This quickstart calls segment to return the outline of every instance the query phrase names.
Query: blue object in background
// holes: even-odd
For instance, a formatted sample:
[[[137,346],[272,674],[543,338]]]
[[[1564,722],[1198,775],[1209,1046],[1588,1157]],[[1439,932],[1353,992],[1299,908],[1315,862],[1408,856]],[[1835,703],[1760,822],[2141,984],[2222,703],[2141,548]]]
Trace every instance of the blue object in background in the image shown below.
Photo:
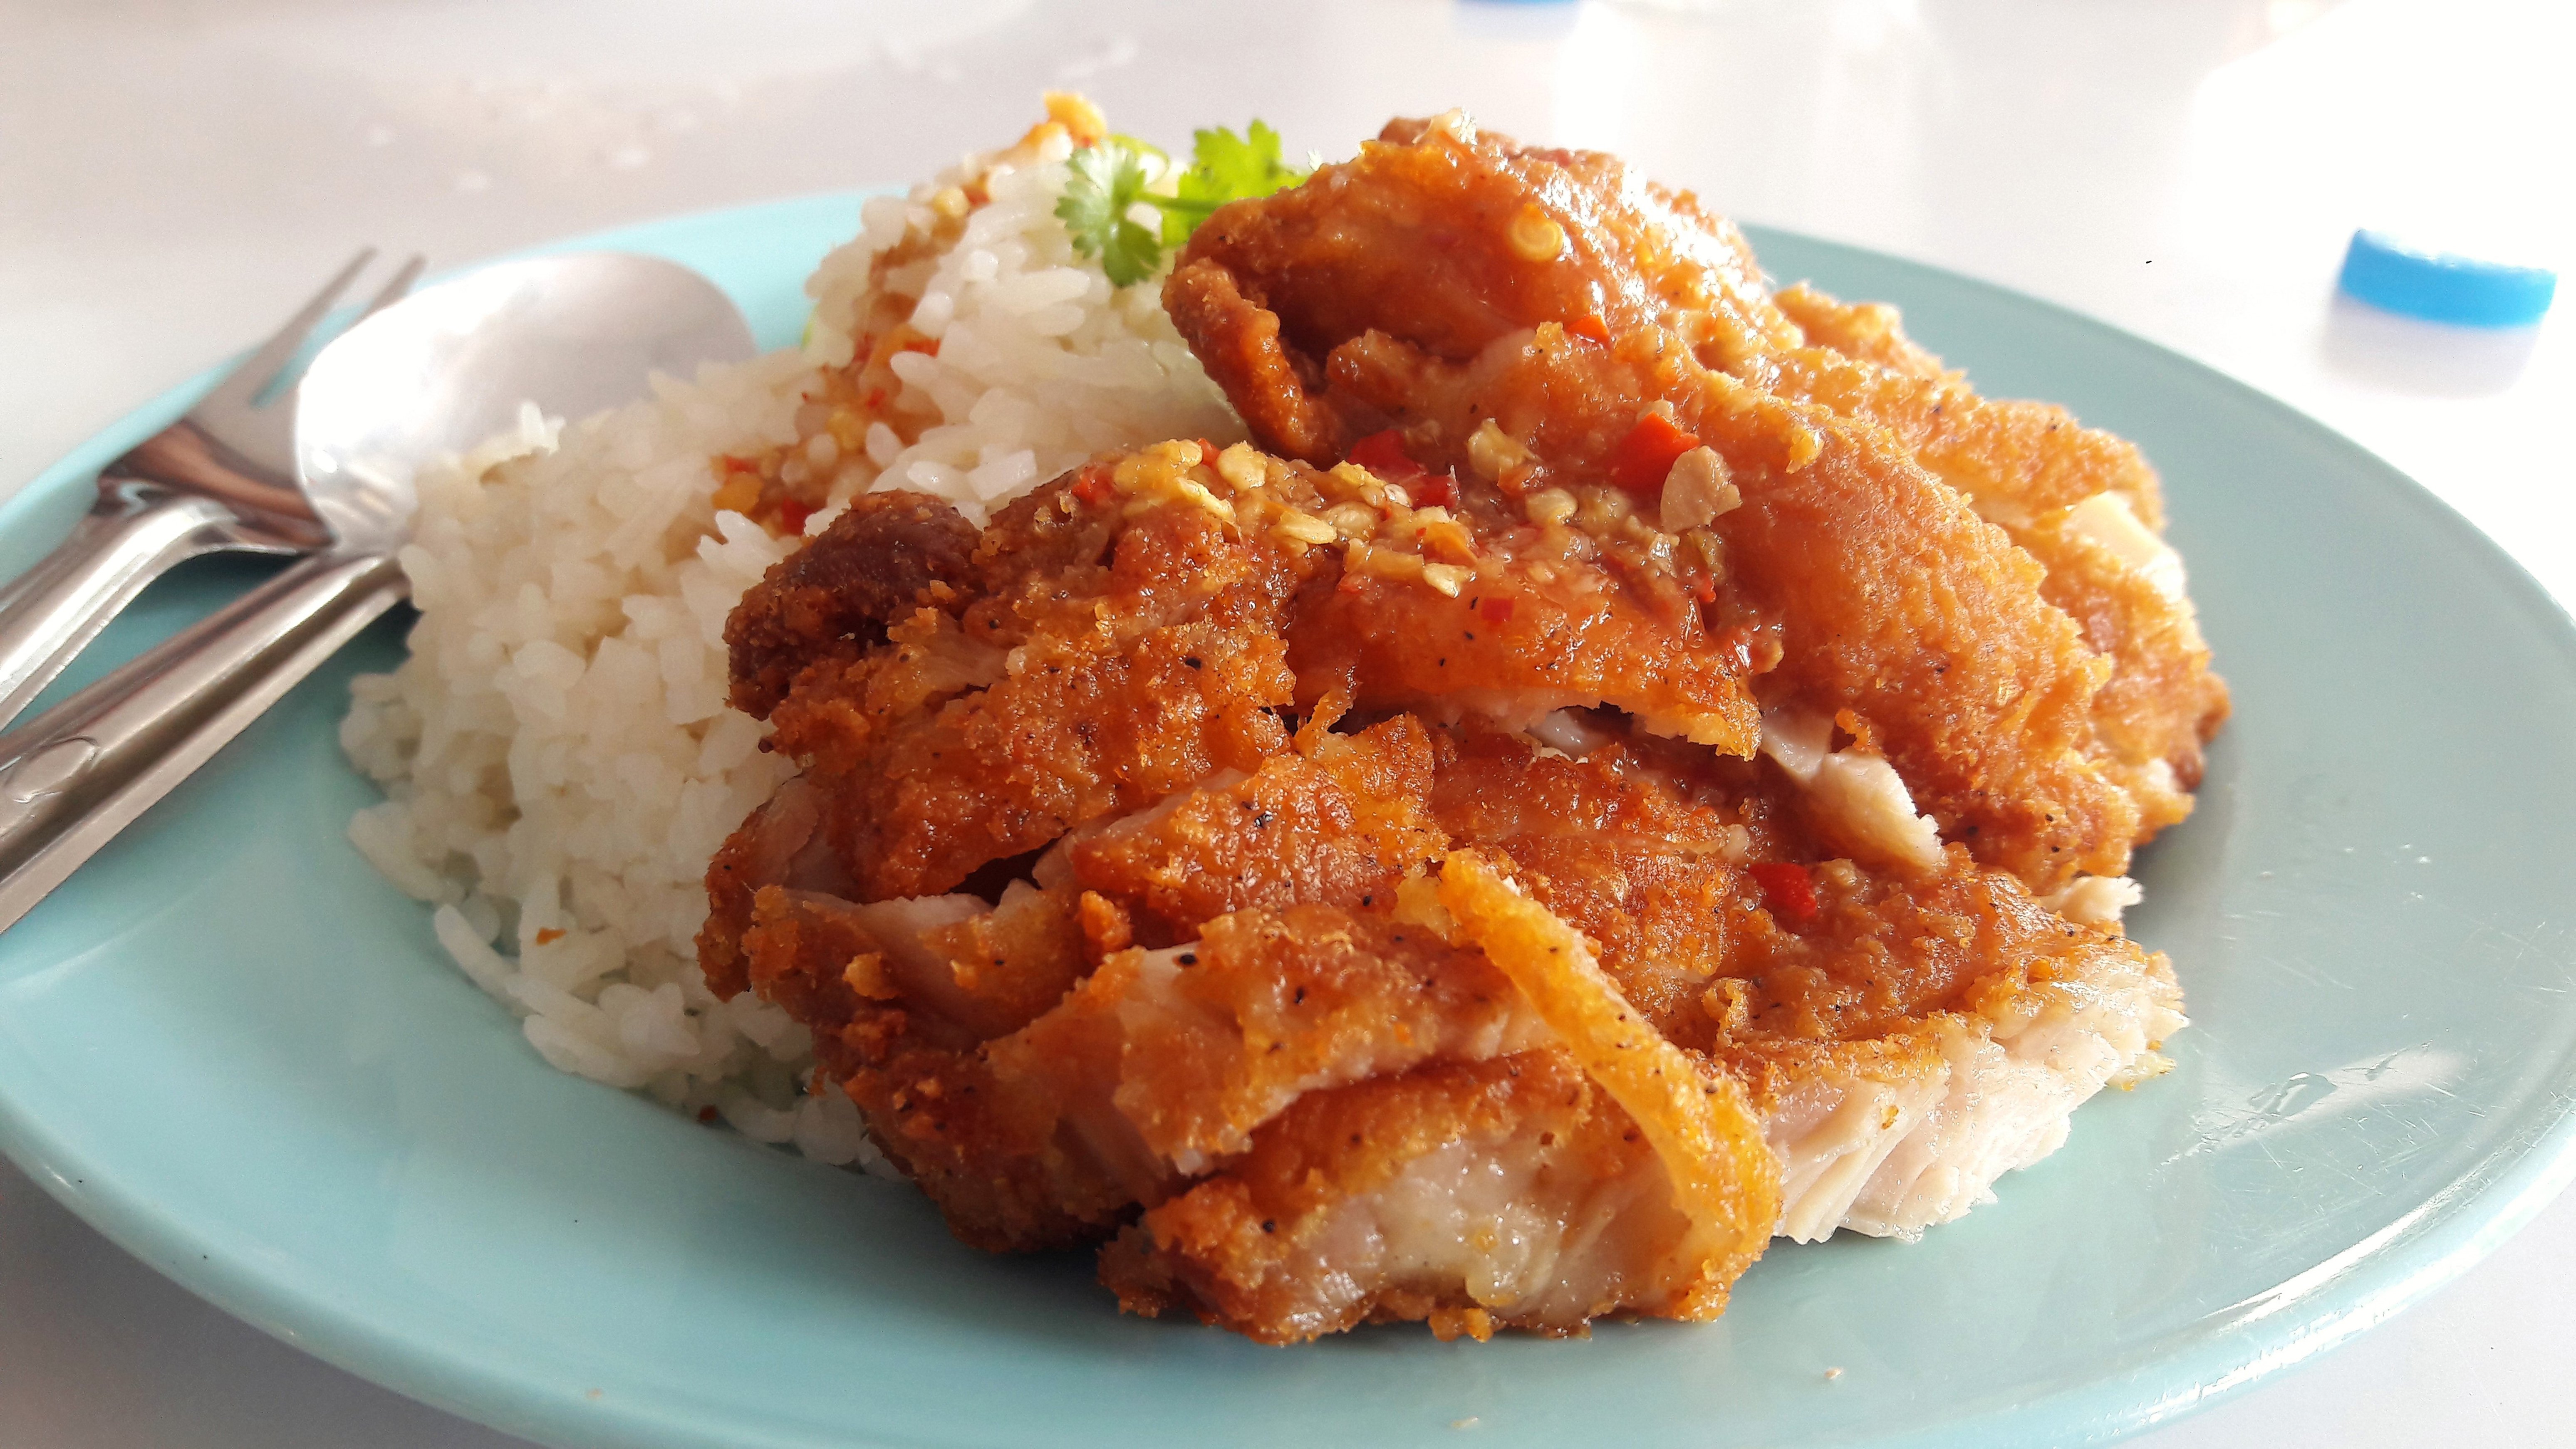
[[[2386,310],[2433,321],[2480,327],[2513,327],[2537,322],[2548,310],[2554,297],[2556,274],[2545,268],[2505,264],[2411,248],[2386,233],[2364,229],[2354,232],[2338,283],[2351,296]]]

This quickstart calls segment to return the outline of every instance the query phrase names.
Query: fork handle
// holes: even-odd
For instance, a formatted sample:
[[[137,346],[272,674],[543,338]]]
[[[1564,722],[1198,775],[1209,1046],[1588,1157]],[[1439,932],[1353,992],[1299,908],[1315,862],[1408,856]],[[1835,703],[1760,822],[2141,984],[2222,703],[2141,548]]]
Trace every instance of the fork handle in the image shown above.
[[[238,523],[231,511],[215,500],[152,489],[131,489],[101,496],[65,541],[0,594],[0,728],[5,728],[147,584],[178,562],[228,545]]]
[[[184,779],[358,632],[406,596],[408,582],[392,556],[373,554],[308,557],[223,609],[157,645],[0,740],[0,930],[6,930],[113,836]]]

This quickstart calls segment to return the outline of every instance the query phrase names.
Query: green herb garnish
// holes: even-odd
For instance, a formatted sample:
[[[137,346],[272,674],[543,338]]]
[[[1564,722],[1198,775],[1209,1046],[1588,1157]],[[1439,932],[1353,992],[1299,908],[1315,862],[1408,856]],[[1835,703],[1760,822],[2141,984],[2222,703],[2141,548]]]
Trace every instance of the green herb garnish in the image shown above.
[[[1144,153],[1122,138],[1110,137],[1076,152],[1070,159],[1070,177],[1055,213],[1066,224],[1078,253],[1100,256],[1106,274],[1115,285],[1127,286],[1151,274],[1159,260],[1163,243],[1156,230],[1139,223],[1130,214],[1139,202],[1153,200],[1146,189],[1153,177]]]
[[[1193,164],[1177,178],[1173,195],[1149,190],[1157,168],[1146,161],[1166,162],[1162,152],[1131,138],[1114,135],[1076,153],[1069,161],[1071,176],[1056,210],[1080,254],[1099,257],[1112,284],[1130,286],[1154,274],[1166,247],[1178,247],[1218,207],[1232,200],[1263,197],[1304,180],[1310,171],[1283,163],[1278,133],[1257,119],[1242,137],[1223,127],[1194,132]],[[1161,215],[1160,233],[1131,216],[1139,202],[1153,206]]]

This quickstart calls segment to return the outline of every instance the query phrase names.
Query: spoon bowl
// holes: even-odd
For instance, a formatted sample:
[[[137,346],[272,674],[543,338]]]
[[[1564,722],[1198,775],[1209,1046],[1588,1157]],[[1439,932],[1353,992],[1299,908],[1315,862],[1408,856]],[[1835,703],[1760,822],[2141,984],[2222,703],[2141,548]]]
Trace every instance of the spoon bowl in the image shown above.
[[[653,373],[684,374],[703,362],[744,360],[755,352],[749,328],[730,299],[695,271],[664,259],[621,253],[584,253],[497,264],[423,290],[351,327],[318,355],[302,382],[295,426],[295,451],[302,487],[341,551],[391,551],[408,538],[415,472],[433,457],[465,451],[510,427],[530,403],[552,417],[577,418],[636,398]]]

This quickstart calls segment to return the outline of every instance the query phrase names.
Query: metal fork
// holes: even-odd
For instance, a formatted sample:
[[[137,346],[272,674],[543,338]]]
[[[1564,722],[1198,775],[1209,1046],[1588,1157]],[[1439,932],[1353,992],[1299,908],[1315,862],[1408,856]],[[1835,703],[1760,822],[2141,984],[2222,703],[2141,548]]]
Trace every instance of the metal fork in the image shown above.
[[[101,470],[97,499],[65,542],[0,592],[0,728],[21,712],[145,585],[184,559],[223,550],[299,555],[326,546],[332,536],[298,487],[293,448],[294,407],[288,372],[318,325],[376,254],[364,248],[320,291],[186,414]],[[414,255],[364,308],[366,316],[405,295],[425,264]]]

